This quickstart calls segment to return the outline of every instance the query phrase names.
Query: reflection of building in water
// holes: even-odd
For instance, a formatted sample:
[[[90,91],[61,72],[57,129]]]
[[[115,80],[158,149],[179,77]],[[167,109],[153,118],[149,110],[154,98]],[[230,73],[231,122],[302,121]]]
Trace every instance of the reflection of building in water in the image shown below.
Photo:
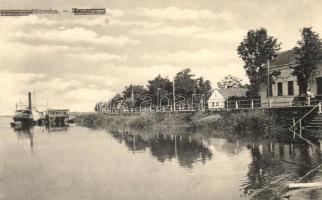
[[[212,158],[212,153],[207,147],[203,145],[202,141],[196,139],[192,139],[189,136],[175,135],[158,134],[147,137],[143,137],[140,135],[135,135],[127,133],[118,133],[114,132],[112,135],[115,139],[126,144],[130,150],[135,151],[143,151],[150,147],[151,154],[157,158],[161,162],[175,158],[176,158],[181,166],[187,167],[191,168],[193,163],[200,161],[204,163],[208,160]]]
[[[67,131],[68,130],[68,126],[64,125],[62,126],[46,126],[46,131],[49,132],[60,132]]]

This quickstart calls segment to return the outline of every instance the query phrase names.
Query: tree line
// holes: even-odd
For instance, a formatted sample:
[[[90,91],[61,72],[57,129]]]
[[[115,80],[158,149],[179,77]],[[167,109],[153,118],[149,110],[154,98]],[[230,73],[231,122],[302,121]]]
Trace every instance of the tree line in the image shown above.
[[[97,112],[100,108],[104,107],[108,109],[114,108],[118,109],[125,108],[135,108],[149,106],[159,106],[172,105],[174,98],[178,106],[182,103],[182,106],[189,104],[189,105],[194,104],[194,106],[198,107],[198,105],[206,103],[209,98],[211,94],[212,90],[211,82],[208,80],[206,80],[202,77],[197,77],[193,74],[189,68],[187,68],[177,73],[172,81],[167,77],[162,77],[160,74],[151,80],[149,80],[147,86],[141,85],[137,85],[131,84],[125,87],[121,92],[117,94],[111,99],[107,102],[100,102],[96,104],[95,109]]]
[[[212,91],[211,82],[201,77],[197,77],[187,68],[177,73],[172,81],[167,77],[162,77],[160,74],[152,80],[149,80],[147,85],[135,85],[131,84],[127,86],[120,92],[107,102],[100,102],[96,104],[95,109],[97,111],[103,107],[108,108],[116,108],[120,109],[125,107],[136,108],[146,104],[158,106],[173,104],[173,99],[180,104],[191,104],[198,105],[205,104],[211,95]],[[249,84],[241,85],[241,80],[236,77],[230,76],[226,76],[222,81],[217,83],[219,88],[248,88],[247,98],[260,98],[260,87],[261,83],[273,83],[275,78],[277,78],[280,74],[279,70],[268,73],[268,64],[275,60],[281,48],[281,43],[273,36],[269,36],[265,28],[259,28],[261,29],[249,30],[246,35],[237,48],[237,53],[244,63],[244,68],[249,79]],[[312,73],[322,61],[322,43],[318,33],[314,32],[312,27],[305,27],[300,30],[301,34],[301,38],[293,49],[296,64],[290,67],[293,69],[292,73],[297,79],[300,95],[303,95],[307,93],[310,78]]]

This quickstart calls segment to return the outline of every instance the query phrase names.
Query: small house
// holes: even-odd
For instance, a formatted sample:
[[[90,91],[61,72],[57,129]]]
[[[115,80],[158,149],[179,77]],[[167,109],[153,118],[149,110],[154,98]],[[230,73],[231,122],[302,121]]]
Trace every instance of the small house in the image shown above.
[[[245,98],[246,96],[247,89],[239,88],[223,88],[221,89],[215,89],[209,99],[207,103],[208,103],[208,109],[211,110],[217,110],[224,109],[226,104],[227,100],[232,97],[241,98]]]

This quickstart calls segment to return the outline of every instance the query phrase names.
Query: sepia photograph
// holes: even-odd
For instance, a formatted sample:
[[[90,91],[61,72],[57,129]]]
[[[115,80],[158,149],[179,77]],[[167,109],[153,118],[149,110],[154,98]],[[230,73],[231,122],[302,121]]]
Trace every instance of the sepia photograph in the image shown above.
[[[0,0],[0,200],[322,200],[322,1],[315,0],[92,0]]]

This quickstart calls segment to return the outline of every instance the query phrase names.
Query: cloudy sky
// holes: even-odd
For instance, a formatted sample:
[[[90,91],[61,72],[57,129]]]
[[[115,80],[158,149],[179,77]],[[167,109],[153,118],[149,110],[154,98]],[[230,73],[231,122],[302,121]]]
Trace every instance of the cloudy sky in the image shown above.
[[[293,48],[300,36],[299,29],[305,26],[313,26],[314,30],[322,34],[322,3],[318,0],[216,0],[142,0],[138,1],[128,0],[69,0],[48,1],[40,0],[0,0],[0,9],[24,9],[30,8],[51,9],[65,9],[69,10],[73,7],[83,8],[102,7],[107,8],[107,16],[73,16],[67,13],[58,15],[34,15],[26,17],[0,17],[0,115],[11,114],[15,107],[15,103],[21,101],[25,104],[27,91],[36,90],[36,104],[45,106],[47,99],[50,107],[64,107],[76,111],[92,111],[95,103],[100,100],[105,101],[119,91],[127,84],[146,84],[148,80],[159,74],[171,78],[179,71],[185,68],[191,68],[193,73],[210,80],[214,86],[226,75],[230,74],[247,81],[241,60],[236,53],[236,48],[249,29],[264,27],[282,43],[282,50]]]

